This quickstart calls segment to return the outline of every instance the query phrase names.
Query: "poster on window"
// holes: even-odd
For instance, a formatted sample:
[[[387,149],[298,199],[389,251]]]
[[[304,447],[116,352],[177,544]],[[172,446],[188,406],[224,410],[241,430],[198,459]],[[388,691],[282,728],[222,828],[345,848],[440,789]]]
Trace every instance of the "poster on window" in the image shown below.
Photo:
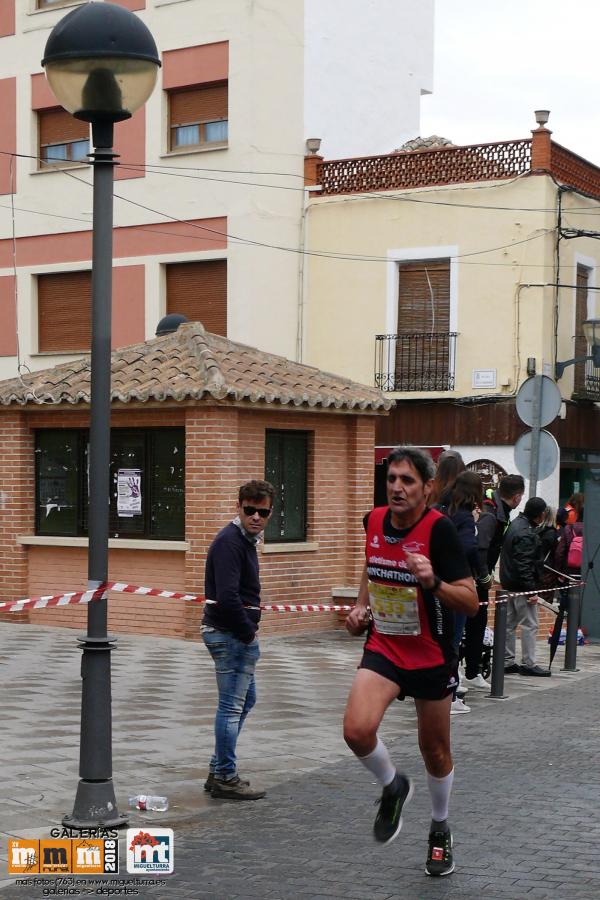
[[[141,469],[119,469],[117,479],[117,512],[119,517],[131,517],[142,514],[141,481]]]

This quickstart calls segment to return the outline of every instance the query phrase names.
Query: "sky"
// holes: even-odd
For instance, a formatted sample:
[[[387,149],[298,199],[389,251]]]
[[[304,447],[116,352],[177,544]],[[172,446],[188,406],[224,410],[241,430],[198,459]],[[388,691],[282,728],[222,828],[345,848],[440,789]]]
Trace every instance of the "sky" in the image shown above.
[[[536,127],[534,109],[550,109],[549,127],[553,133],[553,140],[600,166],[600,0],[435,0],[434,93],[421,99],[421,136],[439,134],[458,144],[480,143],[529,137],[531,129]]]

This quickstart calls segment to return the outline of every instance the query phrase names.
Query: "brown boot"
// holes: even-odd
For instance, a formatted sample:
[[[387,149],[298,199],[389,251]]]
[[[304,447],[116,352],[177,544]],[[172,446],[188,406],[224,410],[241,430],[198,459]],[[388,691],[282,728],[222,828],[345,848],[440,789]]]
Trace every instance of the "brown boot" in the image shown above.
[[[237,775],[229,780],[224,780],[214,777],[211,792],[211,798],[237,800],[256,800],[265,797],[266,792],[252,789],[249,784],[241,779]]]
[[[205,782],[204,783],[204,791],[211,793],[212,789],[214,783],[215,777],[214,773],[209,772]],[[250,784],[249,780],[241,779],[242,783],[246,785]]]

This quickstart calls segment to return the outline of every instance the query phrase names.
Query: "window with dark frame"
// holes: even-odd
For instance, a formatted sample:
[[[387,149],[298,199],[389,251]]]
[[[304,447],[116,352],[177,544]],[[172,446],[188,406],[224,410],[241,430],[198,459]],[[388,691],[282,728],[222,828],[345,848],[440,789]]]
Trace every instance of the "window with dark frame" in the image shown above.
[[[228,141],[228,82],[222,82],[217,84],[204,85],[178,90],[170,91],[168,96],[169,108],[169,151],[191,150],[205,147],[226,145]]]
[[[265,530],[265,542],[301,542],[307,539],[308,433],[300,431],[266,431],[265,444],[265,478],[272,483],[275,489],[275,499],[273,507],[273,513]]]
[[[181,428],[113,430],[111,435],[110,478],[110,537],[167,540],[183,540],[185,535],[185,431]],[[81,429],[49,429],[36,431],[35,457],[36,461],[36,534],[52,536],[85,536],[87,531],[88,487],[88,431]]]
[[[50,167],[84,163],[88,162],[87,155],[90,151],[90,128],[88,123],[75,118],[61,107],[38,111],[39,158],[37,166],[41,169],[46,169]]]

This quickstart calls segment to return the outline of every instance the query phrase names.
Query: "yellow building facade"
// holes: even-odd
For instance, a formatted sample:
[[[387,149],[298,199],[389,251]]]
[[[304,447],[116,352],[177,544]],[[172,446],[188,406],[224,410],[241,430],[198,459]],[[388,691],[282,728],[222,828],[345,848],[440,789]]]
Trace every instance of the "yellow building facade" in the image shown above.
[[[542,125],[528,139],[467,147],[441,146],[357,160],[325,161],[315,166],[315,190],[307,207],[305,232],[307,256],[301,318],[301,357],[304,362],[379,387],[397,400],[399,406],[379,437],[383,445],[406,440],[433,446],[461,446],[472,459],[491,446],[502,469],[516,471],[511,451],[518,434],[526,429],[514,413],[516,392],[533,372],[555,378],[555,362],[589,354],[581,323],[597,315],[598,266],[600,262],[600,169],[553,142],[550,131]],[[561,447],[563,469],[575,470],[578,453],[595,449],[600,439],[595,402],[600,400],[600,372],[589,359],[566,368],[558,384],[564,402],[561,415],[551,427]],[[558,470],[545,487],[550,499],[557,501],[560,487]],[[455,410],[478,409],[477,421]],[[562,491],[569,491],[567,472]]]

